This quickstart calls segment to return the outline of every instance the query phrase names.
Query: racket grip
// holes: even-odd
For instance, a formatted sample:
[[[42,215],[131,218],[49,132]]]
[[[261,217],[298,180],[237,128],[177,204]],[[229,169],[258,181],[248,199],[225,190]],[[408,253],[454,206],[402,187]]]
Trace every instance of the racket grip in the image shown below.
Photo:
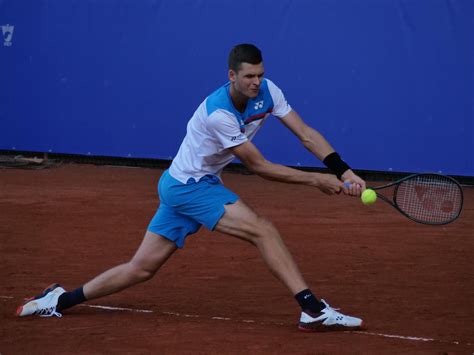
[[[351,187],[351,183],[349,182],[344,182],[344,186],[347,188],[350,188]]]

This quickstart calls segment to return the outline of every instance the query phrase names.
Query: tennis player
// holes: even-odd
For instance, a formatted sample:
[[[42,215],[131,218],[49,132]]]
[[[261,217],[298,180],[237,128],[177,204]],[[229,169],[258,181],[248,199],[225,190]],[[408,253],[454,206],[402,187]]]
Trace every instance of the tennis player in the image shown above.
[[[299,329],[306,331],[341,329],[359,329],[362,325],[361,319],[342,314],[314,295],[307,285],[275,226],[268,220],[260,216],[245,204],[238,196],[223,185],[221,175],[225,166],[237,157],[248,169],[265,179],[287,183],[307,185],[330,195],[341,193],[359,197],[366,183],[352,171],[320,133],[308,126],[290,106],[278,86],[264,76],[264,67],[261,51],[252,44],[239,44],[231,50],[228,60],[229,69],[228,74],[229,81],[206,98],[197,109],[188,123],[186,135],[169,169],[162,174],[158,186],[160,205],[149,225],[142,243],[130,261],[108,270],[73,291],[68,292],[58,284],[51,285],[40,295],[26,302],[17,309],[17,316],[37,315],[61,317],[64,310],[81,303],[118,292],[133,285],[150,279],[178,248],[183,248],[186,238],[199,230],[202,225],[212,231],[217,231],[247,241],[257,247],[271,272],[286,286],[301,307]],[[270,114],[277,117],[286,127],[296,135],[303,145],[329,168],[335,175],[301,171],[267,161],[251,141]]]

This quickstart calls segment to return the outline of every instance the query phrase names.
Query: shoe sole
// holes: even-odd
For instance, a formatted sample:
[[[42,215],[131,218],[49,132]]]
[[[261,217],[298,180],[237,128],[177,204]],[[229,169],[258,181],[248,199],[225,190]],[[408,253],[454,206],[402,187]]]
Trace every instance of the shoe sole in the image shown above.
[[[60,285],[56,283],[50,285],[44,289],[42,294],[38,296],[35,297],[31,297],[25,300],[24,303],[17,308],[15,314],[16,316],[21,317],[21,315],[20,315],[23,310],[23,307],[28,303],[31,301],[42,297],[53,290],[58,287],[60,287]]]
[[[362,322],[360,326],[356,326],[352,327],[340,325],[334,325],[328,326],[321,323],[313,324],[309,323],[299,323],[298,325],[298,329],[303,332],[311,333],[316,332],[321,332],[344,331],[366,330],[364,323],[365,322]]]

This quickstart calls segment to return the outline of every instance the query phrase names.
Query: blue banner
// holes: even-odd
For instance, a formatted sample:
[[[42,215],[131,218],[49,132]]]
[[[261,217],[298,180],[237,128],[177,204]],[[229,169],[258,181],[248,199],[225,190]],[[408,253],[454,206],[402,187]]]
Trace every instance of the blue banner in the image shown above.
[[[322,133],[355,169],[413,172],[431,171],[470,176],[474,176],[474,44],[474,1],[470,0],[342,0],[338,1],[312,0],[233,1],[227,0],[0,0],[0,149],[125,157],[171,159],[176,153],[186,130],[186,123],[202,100],[215,89],[227,81],[227,55],[233,45],[243,42],[254,43],[263,50],[266,75],[282,89],[290,105],[311,125]],[[276,118],[270,118],[254,140],[268,160],[289,165],[322,166]]]

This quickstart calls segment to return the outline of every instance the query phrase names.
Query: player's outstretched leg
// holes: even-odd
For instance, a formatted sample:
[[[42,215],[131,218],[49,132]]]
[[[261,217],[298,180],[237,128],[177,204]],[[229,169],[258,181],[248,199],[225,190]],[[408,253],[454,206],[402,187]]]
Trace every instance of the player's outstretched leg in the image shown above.
[[[101,297],[118,292],[133,285],[147,280],[151,278],[173,253],[177,248],[174,242],[172,242],[158,235],[148,231],[145,236],[139,248],[132,259],[128,262],[117,266],[104,272],[87,283],[83,286],[72,291],[68,292],[58,284],[54,284],[45,289],[42,294],[33,298],[29,299],[17,309],[16,315],[21,317],[35,315],[46,317],[51,316],[62,316],[61,312],[83,302]]]
[[[344,315],[328,305],[324,300],[318,300],[308,288],[297,266],[273,223],[259,216],[240,200],[233,204],[225,206],[226,212],[216,226],[216,230],[247,241],[255,245],[259,250],[264,260],[272,273],[291,291],[302,310],[298,328],[303,331],[322,331],[343,329],[348,330],[359,329],[363,326],[361,319]]]

